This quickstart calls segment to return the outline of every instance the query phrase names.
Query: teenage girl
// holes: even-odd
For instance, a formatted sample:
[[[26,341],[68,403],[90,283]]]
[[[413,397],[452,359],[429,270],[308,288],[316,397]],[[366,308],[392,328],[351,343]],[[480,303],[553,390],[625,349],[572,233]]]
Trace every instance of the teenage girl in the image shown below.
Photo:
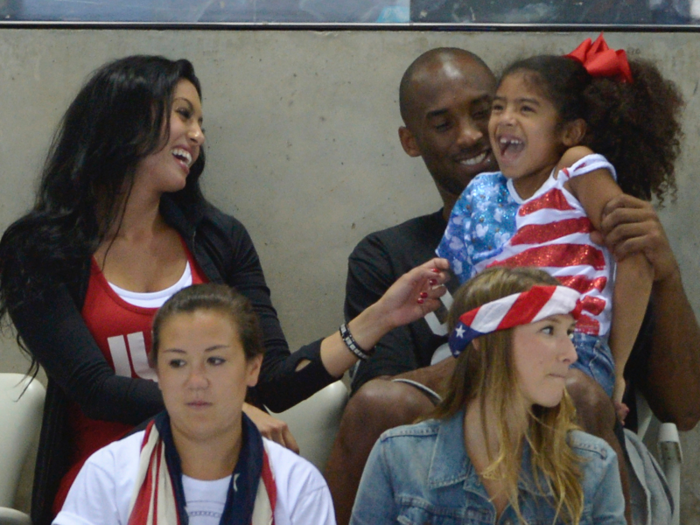
[[[82,468],[54,525],[176,524],[205,525],[224,523],[295,525],[336,525],[330,493],[320,473],[304,459],[274,442],[263,437],[243,410],[247,389],[258,381],[264,350],[258,319],[249,300],[227,285],[209,283],[187,287],[173,295],[156,314],[153,325],[153,346],[148,358],[158,377],[165,407],[144,430],[112,443],[93,454]]]
[[[662,202],[664,194],[675,189],[674,165],[679,149],[681,96],[673,83],[663,78],[656,67],[644,61],[628,61],[623,51],[610,51],[601,37],[593,44],[588,40],[569,56],[538,56],[512,63],[502,75],[494,98],[489,127],[490,141],[501,171],[479,175],[471,182],[455,205],[438,253],[449,261],[462,282],[490,265],[542,267],[564,284],[584,293],[584,312],[577,326],[574,342],[580,357],[576,366],[596,379],[614,400],[621,415],[626,411],[621,402],[624,391],[623,371],[645,313],[653,278],[651,267],[643,255],[630,256],[615,264],[608,250],[592,241],[589,233],[600,228],[603,207],[622,192],[649,200],[654,193]],[[607,60],[606,67],[597,66]]]
[[[386,525],[398,523],[534,523],[585,525],[624,525],[624,503],[615,453],[603,440],[575,429],[573,404],[565,389],[566,376],[577,355],[570,339],[578,312],[579,292],[560,285],[546,272],[531,268],[490,268],[457,290],[448,320],[451,331],[449,346],[458,360],[445,397],[427,421],[386,431],[375,445],[365,467],[352,514],[351,525]]]

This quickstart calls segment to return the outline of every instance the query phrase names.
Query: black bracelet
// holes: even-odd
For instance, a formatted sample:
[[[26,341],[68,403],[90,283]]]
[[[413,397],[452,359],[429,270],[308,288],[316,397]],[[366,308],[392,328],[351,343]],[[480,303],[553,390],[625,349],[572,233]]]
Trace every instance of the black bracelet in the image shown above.
[[[346,324],[342,323],[339,328],[340,335],[345,344],[352,353],[361,360],[367,360],[371,356],[371,352],[367,352],[359,346],[350,332]]]

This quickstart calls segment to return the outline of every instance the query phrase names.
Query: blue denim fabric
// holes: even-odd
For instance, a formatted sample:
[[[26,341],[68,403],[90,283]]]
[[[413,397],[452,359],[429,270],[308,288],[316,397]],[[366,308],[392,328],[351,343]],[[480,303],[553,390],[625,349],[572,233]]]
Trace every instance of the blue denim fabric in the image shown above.
[[[464,444],[463,425],[464,411],[447,420],[431,420],[414,425],[399,427],[384,433],[373,449],[364,471],[353,510],[351,525],[382,525],[386,524],[417,525],[484,525],[488,524],[515,525],[520,523],[514,509],[509,505],[497,521],[495,509],[466,453]],[[583,459],[581,464],[584,495],[584,509],[580,525],[624,525],[624,502],[615,452],[603,441],[583,432],[572,431],[568,439],[575,453]],[[520,488],[520,510],[528,525],[563,524],[562,520],[554,521],[555,511],[551,504],[551,498],[537,490],[530,468],[530,448],[525,444],[522,465]]]
[[[577,351],[578,359],[571,367],[579,369],[597,381],[603,388],[609,397],[612,397],[615,381],[615,373],[614,364],[611,351],[606,338],[599,336],[595,336],[578,332],[574,332],[573,343]]]

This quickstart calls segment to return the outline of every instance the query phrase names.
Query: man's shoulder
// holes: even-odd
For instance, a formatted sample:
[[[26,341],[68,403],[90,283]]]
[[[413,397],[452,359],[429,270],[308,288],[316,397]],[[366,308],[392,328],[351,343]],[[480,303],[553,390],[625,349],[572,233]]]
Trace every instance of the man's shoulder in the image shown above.
[[[447,224],[443,216],[443,212],[440,210],[434,213],[413,218],[394,226],[368,234],[365,238],[360,241],[353,251],[350,257],[362,257],[368,254],[375,256],[381,251],[391,257],[404,253],[419,252],[432,254],[444,232]]]
[[[446,222],[443,215],[443,210],[441,209],[433,213],[412,218],[401,223],[369,234],[366,238],[377,237],[381,238],[390,237],[403,236],[417,232],[428,231],[432,231],[436,229],[444,229]]]

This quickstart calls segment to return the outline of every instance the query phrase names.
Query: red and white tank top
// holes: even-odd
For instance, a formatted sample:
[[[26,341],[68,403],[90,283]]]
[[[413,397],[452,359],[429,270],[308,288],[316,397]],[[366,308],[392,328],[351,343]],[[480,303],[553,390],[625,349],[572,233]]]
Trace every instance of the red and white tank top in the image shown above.
[[[174,285],[160,292],[143,294],[126,291],[113,286],[106,279],[94,258],[92,259],[89,282],[85,300],[81,313],[87,326],[107,361],[118,376],[156,380],[155,371],[149,367],[147,357],[151,347],[151,331],[153,318],[159,307],[147,307],[130,304],[141,300],[155,300],[155,304],[161,304],[176,292],[190,284],[201,284],[209,281],[183,242],[188,261],[191,280],[182,278]],[[71,455],[71,468],[62,481],[54,505],[54,510],[60,510],[68,490],[85,460],[94,452],[121,437],[134,427],[123,423],[90,419],[85,416],[77,403],[71,403],[68,412],[70,431],[73,438],[73,449]]]

